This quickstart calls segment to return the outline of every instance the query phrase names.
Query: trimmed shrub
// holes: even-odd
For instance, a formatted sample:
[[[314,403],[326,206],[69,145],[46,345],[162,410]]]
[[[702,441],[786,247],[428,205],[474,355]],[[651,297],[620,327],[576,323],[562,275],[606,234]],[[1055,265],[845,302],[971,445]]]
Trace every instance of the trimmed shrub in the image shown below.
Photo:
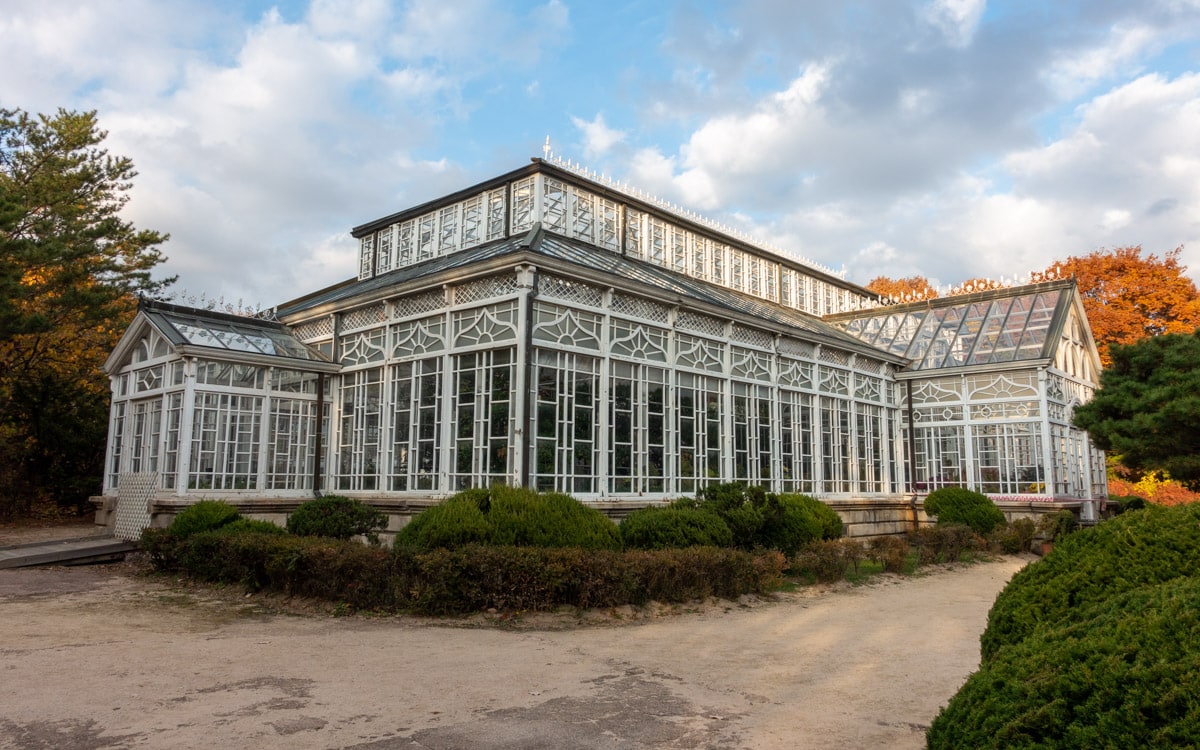
[[[1101,601],[1147,585],[1155,585],[1181,577],[1195,575],[1200,568],[1200,504],[1168,507],[1149,505],[1145,510],[1126,514],[1058,540],[1053,553],[1018,572],[997,598],[989,614],[988,626],[981,639],[982,658],[986,664],[1003,649],[1015,645],[1044,625],[1059,626],[1080,622],[1087,604]]]
[[[857,575],[859,563],[867,555],[863,544],[853,539],[815,540],[806,545],[792,558],[790,568],[793,573],[800,576],[810,577],[817,582],[831,582],[844,579],[852,566]]]
[[[544,547],[549,548],[576,547],[586,549],[606,549],[619,550],[621,546],[620,535],[617,525],[600,511],[583,504],[568,495],[555,493],[538,493],[531,489],[494,485],[490,492],[490,503],[485,513],[490,529],[488,543],[496,545]]]
[[[1018,518],[1007,524],[994,530],[989,539],[997,549],[1006,554],[1016,554],[1029,552],[1032,542],[1037,530],[1035,522],[1028,518]]]
[[[927,514],[937,517],[937,524],[959,524],[968,526],[979,534],[985,536],[991,533],[993,529],[1006,522],[1003,513],[986,495],[960,487],[946,487],[934,491],[927,496],[924,502],[924,509]]]
[[[1056,541],[1079,529],[1079,524],[1074,514],[1070,510],[1062,509],[1054,513],[1043,515],[1039,520],[1037,525],[1039,534],[1047,541]]]
[[[747,550],[762,548],[778,550],[786,555],[793,555],[811,541],[840,537],[843,529],[840,517],[830,508],[814,498],[797,494],[768,494],[760,487],[749,487],[741,483],[727,483],[706,486],[701,493],[700,509],[719,515],[732,532],[734,546]]]
[[[732,547],[732,534],[724,521],[714,513],[686,507],[648,507],[632,513],[621,522],[619,529],[624,546],[629,549],[661,549],[700,546]]]
[[[922,528],[909,534],[907,538],[911,548],[917,551],[919,564],[950,563],[961,561],[964,552],[983,550],[987,544],[970,527],[959,524],[940,525]]]
[[[342,496],[330,495],[307,501],[299,505],[287,520],[287,531],[298,536],[316,536],[343,540],[361,535],[374,544],[378,543],[378,531],[386,527],[387,517],[380,511],[358,500]]]
[[[393,542],[394,546],[401,547],[408,546],[418,549],[452,548],[465,545],[486,543],[489,537],[488,523],[481,509],[477,491],[468,491],[456,495],[418,514],[399,530]]]
[[[1147,501],[1143,498],[1139,496],[1123,496],[1109,495],[1109,502],[1114,516],[1125,512],[1143,509],[1146,507]]]
[[[540,494],[532,490],[497,485],[485,490],[469,490],[419,514],[396,535],[396,544],[420,549],[451,548],[474,543],[500,546],[575,547],[590,549],[621,549],[618,526],[601,513],[565,495],[552,493]]]
[[[868,548],[871,559],[880,564],[885,572],[898,573],[904,573],[910,548],[908,543],[904,538],[897,536],[883,536],[872,538],[868,544]]]
[[[173,520],[169,528],[170,533],[177,537],[185,538],[198,533],[216,530],[241,518],[240,514],[235,507],[223,501],[201,500],[181,511]]]
[[[244,518],[240,518],[219,528],[217,532],[223,534],[248,533],[254,533],[274,535],[283,535],[288,533],[286,529],[270,521]]]
[[[1079,614],[1066,624],[1048,623],[1029,637],[998,652],[970,678],[933,722],[927,734],[928,748],[1100,748],[1197,747],[1200,743],[1200,704],[1195,697],[1200,668],[1200,578],[1181,578],[1161,584],[1134,589],[1112,598],[1079,605]]]
[[[752,554],[735,550],[701,547],[677,550],[623,552],[574,548],[507,547],[473,545],[424,551],[400,545],[389,550],[331,538],[207,532],[182,539],[152,528],[143,534],[156,568],[165,571],[183,571],[202,579],[345,603],[360,609],[402,610],[422,614],[456,614],[493,608],[509,611],[552,609],[562,605],[589,607],[641,604],[648,601],[681,602],[715,596],[728,598],[771,591],[780,581],[785,558],[777,553]]]

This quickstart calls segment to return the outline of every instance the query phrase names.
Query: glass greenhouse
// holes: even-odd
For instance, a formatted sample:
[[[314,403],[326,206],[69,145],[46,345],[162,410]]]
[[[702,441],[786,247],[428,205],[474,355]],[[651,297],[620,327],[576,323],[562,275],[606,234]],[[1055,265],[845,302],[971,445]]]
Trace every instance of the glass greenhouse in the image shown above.
[[[148,517],[171,512],[199,498],[225,497],[262,516],[284,513],[316,492],[357,495],[401,517],[467,487],[504,483],[565,492],[615,514],[696,492],[708,482],[743,481],[778,491],[805,492],[847,509],[908,508],[913,497],[940,486],[964,484],[1008,503],[1070,505],[1105,496],[1104,459],[1070,423],[1071,410],[1095,389],[1099,362],[1073,281],[1060,281],[891,306],[827,268],[749,241],[688,212],[632,193],[566,165],[536,158],[530,165],[441,199],[357,227],[359,276],[285,303],[269,321],[146,301],[107,364],[113,396],[103,508],[129,495]]]

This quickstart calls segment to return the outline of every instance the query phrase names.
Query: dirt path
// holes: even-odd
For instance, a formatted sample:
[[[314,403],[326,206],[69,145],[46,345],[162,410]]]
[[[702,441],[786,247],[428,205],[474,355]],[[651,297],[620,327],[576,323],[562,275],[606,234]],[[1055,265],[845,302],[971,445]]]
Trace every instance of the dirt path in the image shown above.
[[[541,617],[507,628],[396,618],[301,616],[266,612],[258,597],[179,586],[129,575],[127,567],[59,568],[0,572],[0,748],[210,748],[215,747],[344,748],[922,748],[924,728],[978,663],[978,639],[994,596],[1025,560],[1008,559],[857,588],[786,595],[775,602],[721,603],[651,618],[628,610],[601,618],[616,625],[580,625],[570,616]]]

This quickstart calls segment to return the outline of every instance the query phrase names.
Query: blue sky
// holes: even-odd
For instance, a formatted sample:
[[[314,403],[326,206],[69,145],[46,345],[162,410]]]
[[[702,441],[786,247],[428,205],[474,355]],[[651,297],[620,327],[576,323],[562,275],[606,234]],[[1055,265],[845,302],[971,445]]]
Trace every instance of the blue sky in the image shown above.
[[[139,169],[127,211],[138,226],[171,233],[164,273],[179,275],[178,290],[268,306],[350,277],[356,251],[348,228],[527,164],[548,135],[555,153],[836,269],[861,284],[878,275],[924,275],[944,285],[979,276],[1010,278],[1095,249],[1138,245],[1158,255],[1179,246],[1193,276],[1200,272],[1200,0],[1025,2],[950,0],[671,2],[542,2],[335,0],[236,3],[199,0],[6,0],[0,19],[0,106],[38,112],[96,109],[112,152],[130,156]]]

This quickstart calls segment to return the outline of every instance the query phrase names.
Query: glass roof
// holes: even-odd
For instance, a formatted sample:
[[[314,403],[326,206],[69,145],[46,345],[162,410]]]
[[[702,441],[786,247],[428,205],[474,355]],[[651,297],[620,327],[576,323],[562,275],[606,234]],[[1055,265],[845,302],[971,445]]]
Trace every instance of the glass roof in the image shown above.
[[[160,313],[157,319],[170,325],[182,340],[189,344],[241,352],[315,361],[323,361],[319,354],[303,344],[285,331],[257,326],[250,322],[244,323],[197,316],[186,316],[168,313]]]
[[[1056,289],[1013,296],[1007,296],[935,307],[913,306],[893,312],[881,307],[873,316],[853,318],[842,323],[846,332],[878,348],[912,360],[911,370],[926,370],[1042,358],[1048,333],[1062,292]]]

